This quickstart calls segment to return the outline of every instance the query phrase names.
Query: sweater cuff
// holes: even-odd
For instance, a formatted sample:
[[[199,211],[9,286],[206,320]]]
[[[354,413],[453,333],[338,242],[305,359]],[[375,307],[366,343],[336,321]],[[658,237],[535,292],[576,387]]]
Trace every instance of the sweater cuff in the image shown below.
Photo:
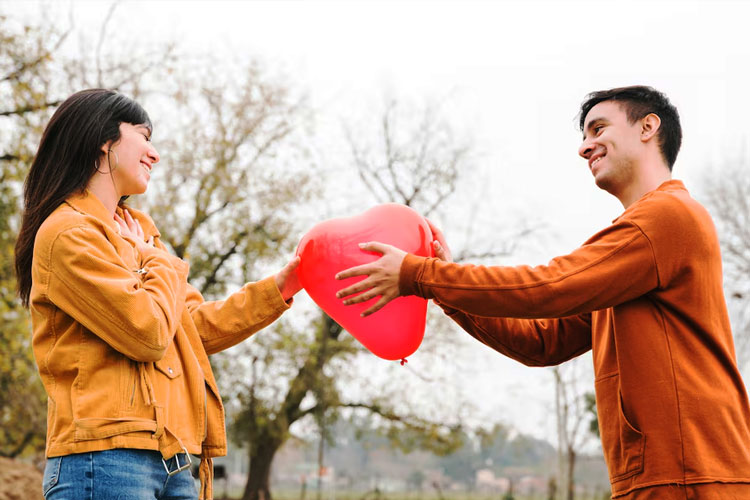
[[[427,258],[421,257],[411,254],[407,254],[403,260],[401,265],[399,277],[399,292],[401,296],[414,295],[421,296],[421,288],[418,283],[418,278],[422,273],[422,268]]]

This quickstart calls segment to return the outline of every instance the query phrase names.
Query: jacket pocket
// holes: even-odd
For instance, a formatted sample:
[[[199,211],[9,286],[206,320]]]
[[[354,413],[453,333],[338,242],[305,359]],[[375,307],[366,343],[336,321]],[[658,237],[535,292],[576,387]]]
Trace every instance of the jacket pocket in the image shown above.
[[[50,490],[58,484],[60,472],[62,457],[55,457],[47,459],[43,476],[43,485],[42,483],[43,495],[46,497]]]
[[[629,422],[623,411],[618,372],[603,377],[595,381],[597,409],[603,451],[607,463],[611,484],[641,473],[643,469],[643,460],[645,448],[645,436]]]

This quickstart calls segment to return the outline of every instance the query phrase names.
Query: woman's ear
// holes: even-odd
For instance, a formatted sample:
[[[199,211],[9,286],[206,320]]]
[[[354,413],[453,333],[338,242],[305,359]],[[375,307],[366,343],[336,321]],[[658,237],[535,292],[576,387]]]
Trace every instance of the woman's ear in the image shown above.
[[[654,113],[650,113],[641,120],[642,131],[641,132],[641,141],[646,142],[652,138],[655,137],[660,127],[661,121],[658,115]]]

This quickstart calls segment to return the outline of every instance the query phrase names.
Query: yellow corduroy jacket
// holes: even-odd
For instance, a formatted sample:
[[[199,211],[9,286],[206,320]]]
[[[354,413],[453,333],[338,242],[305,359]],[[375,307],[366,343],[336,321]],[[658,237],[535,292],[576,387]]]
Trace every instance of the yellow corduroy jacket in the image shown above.
[[[283,299],[272,277],[255,283],[249,283],[223,301],[205,302],[200,293],[187,282],[189,264],[167,252],[150,217],[129,207],[130,213],[140,222],[147,237],[155,236],[155,247],[139,252],[132,241],[122,237],[113,218],[96,196],[88,192],[70,197],[47,218],[37,233],[34,248],[30,302],[33,331],[33,351],[48,396],[47,457],[118,448],[157,449],[166,459],[183,450],[201,456],[202,498],[211,498],[211,457],[226,455],[225,413],[207,355],[235,345],[278,318],[290,306]]]

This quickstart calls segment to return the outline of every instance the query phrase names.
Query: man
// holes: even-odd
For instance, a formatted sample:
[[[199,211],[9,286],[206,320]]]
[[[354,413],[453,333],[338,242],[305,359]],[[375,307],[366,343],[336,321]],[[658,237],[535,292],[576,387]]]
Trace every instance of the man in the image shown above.
[[[371,314],[397,296],[412,294],[434,299],[465,331],[495,350],[531,366],[555,365],[593,349],[597,406],[604,454],[608,465],[613,499],[750,499],[750,405],[738,368],[723,292],[720,252],[715,229],[707,211],[690,197],[682,182],[670,178],[682,138],[678,114],[665,95],[649,87],[635,86],[590,93],[581,107],[580,124],[584,139],[578,153],[586,160],[597,185],[617,197],[626,209],[610,226],[598,233],[569,255],[555,258],[547,266],[491,267],[453,264],[441,233],[436,232],[436,259],[413,256],[388,245],[373,243],[361,245],[363,249],[384,254],[376,262],[343,271],[336,278],[369,275],[364,280],[339,292],[347,305],[381,297],[364,315]]]

